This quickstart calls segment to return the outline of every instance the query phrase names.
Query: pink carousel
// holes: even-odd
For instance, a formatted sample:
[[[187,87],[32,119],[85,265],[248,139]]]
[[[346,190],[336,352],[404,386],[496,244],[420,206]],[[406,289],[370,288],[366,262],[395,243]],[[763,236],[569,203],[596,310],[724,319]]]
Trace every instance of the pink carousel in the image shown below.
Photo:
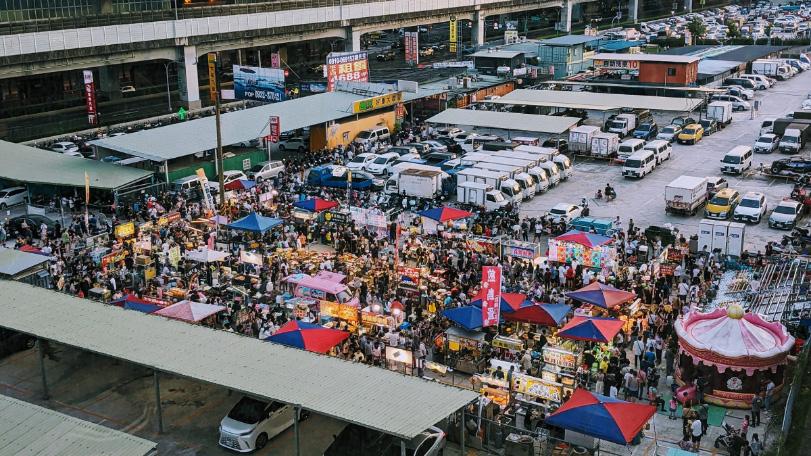
[[[771,379],[776,386],[775,393],[782,387],[788,354],[794,343],[794,339],[780,323],[766,321],[758,314],[746,313],[740,305],[732,304],[725,308],[721,308],[709,313],[692,312],[679,318],[675,324],[679,347],[676,375],[676,379],[679,384],[691,383],[699,375],[708,381],[704,393],[705,401],[726,407],[749,408],[753,397]]]

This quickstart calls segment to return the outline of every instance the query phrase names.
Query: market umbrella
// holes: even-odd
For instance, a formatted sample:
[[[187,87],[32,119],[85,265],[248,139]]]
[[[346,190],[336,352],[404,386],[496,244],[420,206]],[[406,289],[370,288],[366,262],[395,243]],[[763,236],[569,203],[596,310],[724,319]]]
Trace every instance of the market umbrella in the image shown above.
[[[418,215],[434,220],[438,222],[443,222],[455,220],[468,217],[472,215],[472,213],[467,211],[450,207],[437,207],[418,212]]]
[[[121,298],[111,301],[110,304],[129,310],[133,310],[145,313],[152,313],[162,308],[159,306],[145,301],[132,294],[127,294]]]
[[[465,329],[472,331],[482,327],[482,311],[481,307],[469,306],[446,309],[443,313],[444,316]]]
[[[201,263],[209,263],[222,261],[228,257],[228,253],[206,248],[199,248],[201,249],[187,251],[185,255],[186,259]]]
[[[247,216],[235,221],[227,226],[231,229],[245,231],[258,232],[263,233],[282,223],[281,219],[262,216],[255,212],[253,212]]]
[[[38,254],[44,255],[42,251],[40,249],[30,245],[26,244],[22,246],[18,249],[18,250],[22,252]]]
[[[622,445],[630,443],[640,432],[645,425],[656,412],[656,407],[639,403],[632,403],[590,392],[584,389],[578,388],[574,392],[569,400],[546,418],[545,423]]]
[[[598,282],[594,282],[586,286],[575,291],[566,293],[566,296],[577,301],[594,305],[604,308],[609,309],[634,300],[636,296],[634,293],[617,289],[612,286]]]
[[[610,342],[622,328],[624,324],[623,321],[611,318],[586,317],[576,316],[557,332],[558,337],[566,338],[575,340],[592,341],[604,343]]]
[[[517,321],[549,326],[557,326],[564,319],[571,309],[571,307],[563,304],[533,304],[519,309],[514,312],[504,314],[504,319],[508,321]]]
[[[293,204],[294,207],[312,212],[319,212],[327,210],[339,206],[338,202],[332,201],[328,201],[317,197],[309,199],[295,202]]]
[[[224,310],[224,306],[213,305],[185,300],[156,311],[154,314],[169,318],[191,322],[198,322],[206,318]]]
[[[326,353],[333,347],[341,343],[349,337],[349,333],[341,330],[326,328],[317,324],[301,322],[302,321],[291,320],[286,323],[276,332],[264,340],[302,349],[313,352],[322,353]]]
[[[228,183],[224,185],[225,190],[247,190],[252,188],[256,186],[255,181],[246,179],[238,179]]]
[[[574,242],[589,248],[592,248],[604,245],[613,242],[613,238],[591,233],[584,232],[577,230],[572,230],[555,238],[556,241]]]
[[[531,301],[527,301],[527,295],[520,293],[501,293],[500,312],[505,313],[513,312],[522,307],[532,305]],[[477,307],[481,308],[483,298],[482,294],[484,293],[480,290],[478,294],[471,300],[470,304]]]

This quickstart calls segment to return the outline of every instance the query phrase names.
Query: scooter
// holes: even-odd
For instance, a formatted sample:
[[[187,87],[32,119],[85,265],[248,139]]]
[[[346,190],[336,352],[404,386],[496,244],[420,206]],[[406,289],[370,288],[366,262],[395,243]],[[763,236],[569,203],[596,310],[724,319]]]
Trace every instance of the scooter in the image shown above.
[[[716,439],[714,443],[714,448],[720,448],[729,449],[733,441],[733,439],[737,437],[738,431],[733,427],[725,422],[723,422],[722,426],[725,431],[725,434],[719,435]]]

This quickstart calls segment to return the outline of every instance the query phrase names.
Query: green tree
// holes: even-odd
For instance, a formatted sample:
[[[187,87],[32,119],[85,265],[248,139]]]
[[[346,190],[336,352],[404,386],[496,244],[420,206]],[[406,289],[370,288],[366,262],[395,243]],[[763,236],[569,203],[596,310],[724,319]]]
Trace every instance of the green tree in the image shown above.
[[[698,18],[694,18],[691,22],[688,23],[687,28],[695,39],[702,37],[706,34],[706,27],[704,23],[700,20]]]
[[[727,25],[728,28],[727,35],[729,38],[737,38],[741,36],[741,34],[738,26],[737,23],[736,23],[732,21],[728,21],[726,25]]]

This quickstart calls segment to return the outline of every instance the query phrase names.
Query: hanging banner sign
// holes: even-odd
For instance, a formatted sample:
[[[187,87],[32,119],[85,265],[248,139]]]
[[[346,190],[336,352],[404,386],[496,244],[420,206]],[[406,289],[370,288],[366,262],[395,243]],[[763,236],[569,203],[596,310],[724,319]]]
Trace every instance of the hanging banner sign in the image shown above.
[[[272,142],[276,143],[279,141],[281,132],[280,127],[280,116],[270,116],[269,121],[269,134],[267,138]]]
[[[419,32],[404,32],[404,38],[405,60],[407,64],[418,64],[419,58],[418,44],[419,36]]]
[[[482,281],[481,286],[483,299],[482,300],[482,327],[494,326],[498,325],[500,316],[500,307],[502,280],[501,273],[501,267],[497,266],[482,266]]]
[[[89,124],[93,125],[97,125],[97,106],[96,102],[94,81],[93,76],[93,72],[90,70],[84,70],[83,73],[84,86],[86,106]]]
[[[456,19],[452,19],[449,23],[449,53],[457,53],[457,46],[458,32],[457,28],[458,22]]]
[[[277,52],[273,53],[271,53],[271,67],[274,68],[281,68],[281,61],[280,54]]]
[[[208,53],[208,63],[209,85],[210,102],[216,103],[217,99],[217,62],[216,53],[210,52],[212,53]]]

